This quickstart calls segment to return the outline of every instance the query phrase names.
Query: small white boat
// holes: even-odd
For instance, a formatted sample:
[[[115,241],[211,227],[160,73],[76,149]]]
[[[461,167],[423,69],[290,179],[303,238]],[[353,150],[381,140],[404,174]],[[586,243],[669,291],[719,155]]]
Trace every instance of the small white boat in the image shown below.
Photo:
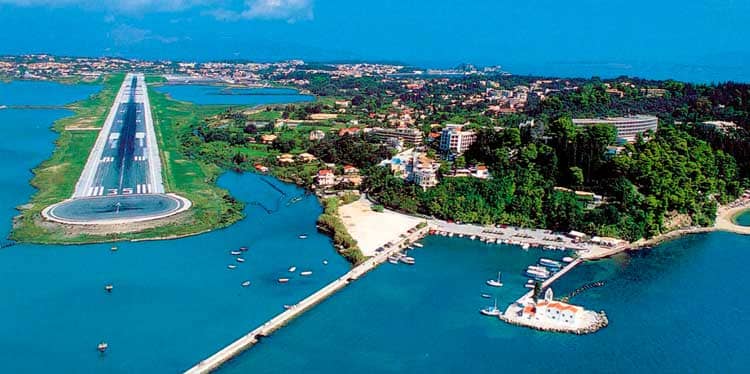
[[[113,285],[109,284],[105,286],[105,290],[106,292],[110,292],[111,293],[113,289]]]
[[[327,260],[323,260],[323,265],[327,265],[328,263],[328,261]]]
[[[475,240],[476,238],[475,234],[474,236],[473,234],[470,238],[470,240]]]
[[[306,234],[302,234],[298,236],[300,240],[301,239],[307,239],[308,235]]]
[[[241,283],[242,287],[246,287],[250,286],[251,283],[248,279],[246,282],[245,280],[242,284]]]
[[[245,262],[245,259],[241,257],[237,257],[236,260],[237,262],[241,263]]]
[[[503,283],[501,281],[501,272],[498,272],[498,276],[497,279],[491,279],[486,281],[486,284],[493,287],[502,287],[503,285]]]
[[[240,247],[240,251],[244,251],[243,252],[248,250],[248,248],[246,247]]]
[[[112,246],[111,249],[111,251],[117,251],[118,249],[118,247],[116,246]]]
[[[235,251],[231,251],[230,254],[234,256],[240,255],[242,252],[238,250],[233,250]]]
[[[393,264],[397,264],[399,263],[399,259],[398,258],[390,257],[389,256],[388,261],[389,263]]]
[[[232,264],[231,264],[226,267],[229,269],[235,269],[236,267],[236,265]]]
[[[400,261],[403,263],[410,265],[414,265],[415,263],[415,259],[412,257],[405,256],[400,259]]]
[[[497,307],[497,299],[495,299],[495,301],[494,305],[480,310],[480,313],[487,316],[498,316],[502,313],[501,312]]]
[[[289,278],[278,278],[278,283],[285,283],[289,282]]]
[[[536,286],[532,283],[530,284],[528,283],[524,285],[525,288],[534,289],[535,287]]]
[[[291,267],[287,270],[290,272],[294,272],[298,269],[294,266]]]
[[[522,245],[522,249],[526,250],[530,248],[530,245],[527,243],[523,243]]]
[[[108,344],[105,342],[100,342],[97,347],[98,350],[103,353],[108,349]]]
[[[302,276],[308,276],[312,274],[312,271],[303,271],[299,274]]]
[[[563,262],[568,263],[572,262],[574,259],[571,257],[563,257],[562,260]]]
[[[488,299],[492,296],[489,294],[488,294],[484,293],[486,294],[481,294],[481,297],[484,298]]]

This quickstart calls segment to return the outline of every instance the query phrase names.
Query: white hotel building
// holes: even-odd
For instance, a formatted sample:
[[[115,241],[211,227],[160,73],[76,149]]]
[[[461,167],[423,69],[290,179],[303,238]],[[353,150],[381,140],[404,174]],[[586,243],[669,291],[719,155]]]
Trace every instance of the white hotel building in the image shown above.
[[[448,123],[442,131],[440,139],[440,150],[451,152],[457,154],[463,154],[476,140],[476,133],[473,131],[463,131],[463,125],[449,124]]]
[[[604,118],[580,119],[572,119],[573,123],[578,126],[587,126],[599,124],[607,124],[612,125],[617,129],[617,138],[629,142],[634,142],[637,134],[641,133],[642,134],[649,130],[656,132],[658,128],[658,118],[654,116],[642,115],[635,115],[635,116]]]

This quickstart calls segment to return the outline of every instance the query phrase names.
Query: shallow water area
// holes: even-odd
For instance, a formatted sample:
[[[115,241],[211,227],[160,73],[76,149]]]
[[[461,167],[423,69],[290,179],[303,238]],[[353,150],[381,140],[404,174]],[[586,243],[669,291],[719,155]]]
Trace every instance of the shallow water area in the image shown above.
[[[168,85],[154,86],[156,91],[168,94],[171,98],[181,101],[186,101],[204,105],[217,104],[248,105],[273,104],[281,104],[314,101],[314,96],[300,94],[297,90],[284,88],[233,88],[217,85],[193,84],[172,84]]]
[[[4,372],[44,373],[49,372],[181,372],[283,310],[283,304],[293,304],[348,270],[349,266],[334,250],[328,237],[316,232],[315,221],[322,210],[316,198],[295,186],[261,175],[227,173],[217,182],[235,197],[247,203],[245,211],[247,218],[228,228],[178,240],[66,246],[19,244],[0,250],[0,356]],[[17,206],[25,203],[34,190],[27,184],[31,176],[29,170],[50,156],[56,135],[49,130],[53,121],[71,113],[63,110],[0,109],[0,126],[7,136],[0,138],[0,155],[19,155],[0,159],[0,184],[5,192],[0,197],[0,221],[7,236]],[[60,92],[71,86],[40,84],[37,96],[66,96]],[[293,265],[314,272],[310,277],[290,276],[287,269]],[[249,249],[241,255],[246,261],[241,263],[229,252],[244,246]],[[72,94],[59,101],[72,102],[94,92],[95,87],[82,95]],[[110,345],[104,356],[95,349],[102,340]],[[1,98],[15,93],[6,86],[0,86]],[[289,284],[279,285],[276,279],[283,276],[291,278]],[[110,294],[103,289],[108,283],[114,287]],[[252,283],[249,287],[241,287],[247,279]],[[297,238],[302,233],[309,235],[304,240]]]

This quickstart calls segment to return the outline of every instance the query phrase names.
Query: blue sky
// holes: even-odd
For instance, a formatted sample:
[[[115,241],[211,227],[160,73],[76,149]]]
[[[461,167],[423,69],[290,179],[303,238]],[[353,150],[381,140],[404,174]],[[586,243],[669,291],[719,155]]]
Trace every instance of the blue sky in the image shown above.
[[[259,60],[298,58],[309,60],[387,60],[434,66],[449,66],[464,62],[486,65],[499,64],[515,72],[570,75],[611,75],[620,73],[656,77],[702,75],[697,80],[750,80],[750,28],[750,0],[677,1],[673,0],[583,0],[567,1],[537,0],[495,1],[385,0],[369,1],[329,0],[0,0],[0,54],[39,52],[74,55],[117,55],[129,57],[198,60],[237,58]]]

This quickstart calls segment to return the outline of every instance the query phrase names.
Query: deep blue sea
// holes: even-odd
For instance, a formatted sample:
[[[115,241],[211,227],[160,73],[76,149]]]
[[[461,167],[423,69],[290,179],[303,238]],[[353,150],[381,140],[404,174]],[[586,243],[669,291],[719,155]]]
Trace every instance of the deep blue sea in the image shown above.
[[[272,104],[278,104],[302,102],[308,102],[314,100],[314,96],[298,94],[300,93],[293,89],[279,88],[230,88],[225,86],[192,84],[185,84],[183,85],[170,85],[156,86],[155,89],[160,92],[167,93],[174,99],[182,101],[188,101],[200,104],[222,104],[245,105]]]
[[[750,237],[719,233],[690,236],[649,250],[580,266],[555,285],[556,295],[565,295],[583,284],[604,279],[606,285],[576,296],[571,302],[607,312],[611,325],[595,334],[584,336],[545,333],[506,325],[498,320],[481,316],[477,311],[493,301],[479,297],[482,292],[496,295],[501,308],[524,292],[521,270],[541,256],[558,257],[563,254],[492,245],[456,238],[431,237],[424,240],[425,248],[412,251],[417,266],[383,265],[280,330],[220,370],[227,373],[324,373],[345,372],[374,373],[481,373],[508,370],[571,372],[746,372],[750,367],[750,345],[745,342],[750,330],[750,302],[743,296],[750,292],[750,284],[743,282],[750,257]],[[254,204],[247,204],[247,218],[227,229],[179,240],[120,244],[117,252],[110,251],[110,244],[79,246],[18,245],[0,250],[0,354],[4,372],[45,372],[169,373],[184,370],[251,329],[347,270],[349,266],[335,253],[328,238],[315,232],[315,220],[321,209],[316,199],[308,195],[299,203],[286,205],[293,197],[305,194],[297,187],[256,175],[227,173],[218,182],[240,200],[262,204],[275,212],[270,214]],[[49,156],[56,135],[48,130],[53,120],[70,113],[63,110],[0,110],[0,164],[1,168],[0,229],[8,233],[15,207],[26,202],[33,189],[28,186],[29,170]],[[17,104],[62,103],[81,99],[98,89],[44,83],[36,93],[19,102],[16,84],[0,85],[0,102],[15,100]],[[314,276],[279,285],[275,280],[290,266],[314,270]],[[248,245],[247,261],[232,272],[225,267],[233,261],[228,251]],[[505,287],[491,290],[483,284],[502,270]],[[103,357],[95,348],[104,339],[111,348]],[[109,282],[116,287],[111,295],[102,290]],[[23,83],[23,90],[34,90],[35,83]],[[239,286],[244,279],[253,282],[247,289]],[[301,232],[310,235],[305,241],[296,238]]]
[[[222,373],[321,373],[340,372],[363,373],[484,373],[502,371],[586,373],[623,373],[746,372],[750,367],[750,345],[746,342],[750,329],[750,304],[744,296],[750,291],[750,285],[743,280],[749,258],[750,238],[731,234],[716,233],[689,237],[665,244],[655,249],[584,265],[565,276],[553,287],[559,297],[589,282],[604,280],[606,285],[580,294],[571,300],[592,309],[606,311],[611,322],[608,327],[592,335],[582,336],[548,333],[507,325],[497,319],[479,315],[478,310],[493,302],[479,296],[489,289],[483,284],[498,269],[504,271],[504,287],[497,292],[502,308],[523,293],[520,269],[547,253],[454,238],[431,237],[424,240],[425,247],[411,252],[418,264],[413,267],[385,264],[270,337],[223,368]]]

